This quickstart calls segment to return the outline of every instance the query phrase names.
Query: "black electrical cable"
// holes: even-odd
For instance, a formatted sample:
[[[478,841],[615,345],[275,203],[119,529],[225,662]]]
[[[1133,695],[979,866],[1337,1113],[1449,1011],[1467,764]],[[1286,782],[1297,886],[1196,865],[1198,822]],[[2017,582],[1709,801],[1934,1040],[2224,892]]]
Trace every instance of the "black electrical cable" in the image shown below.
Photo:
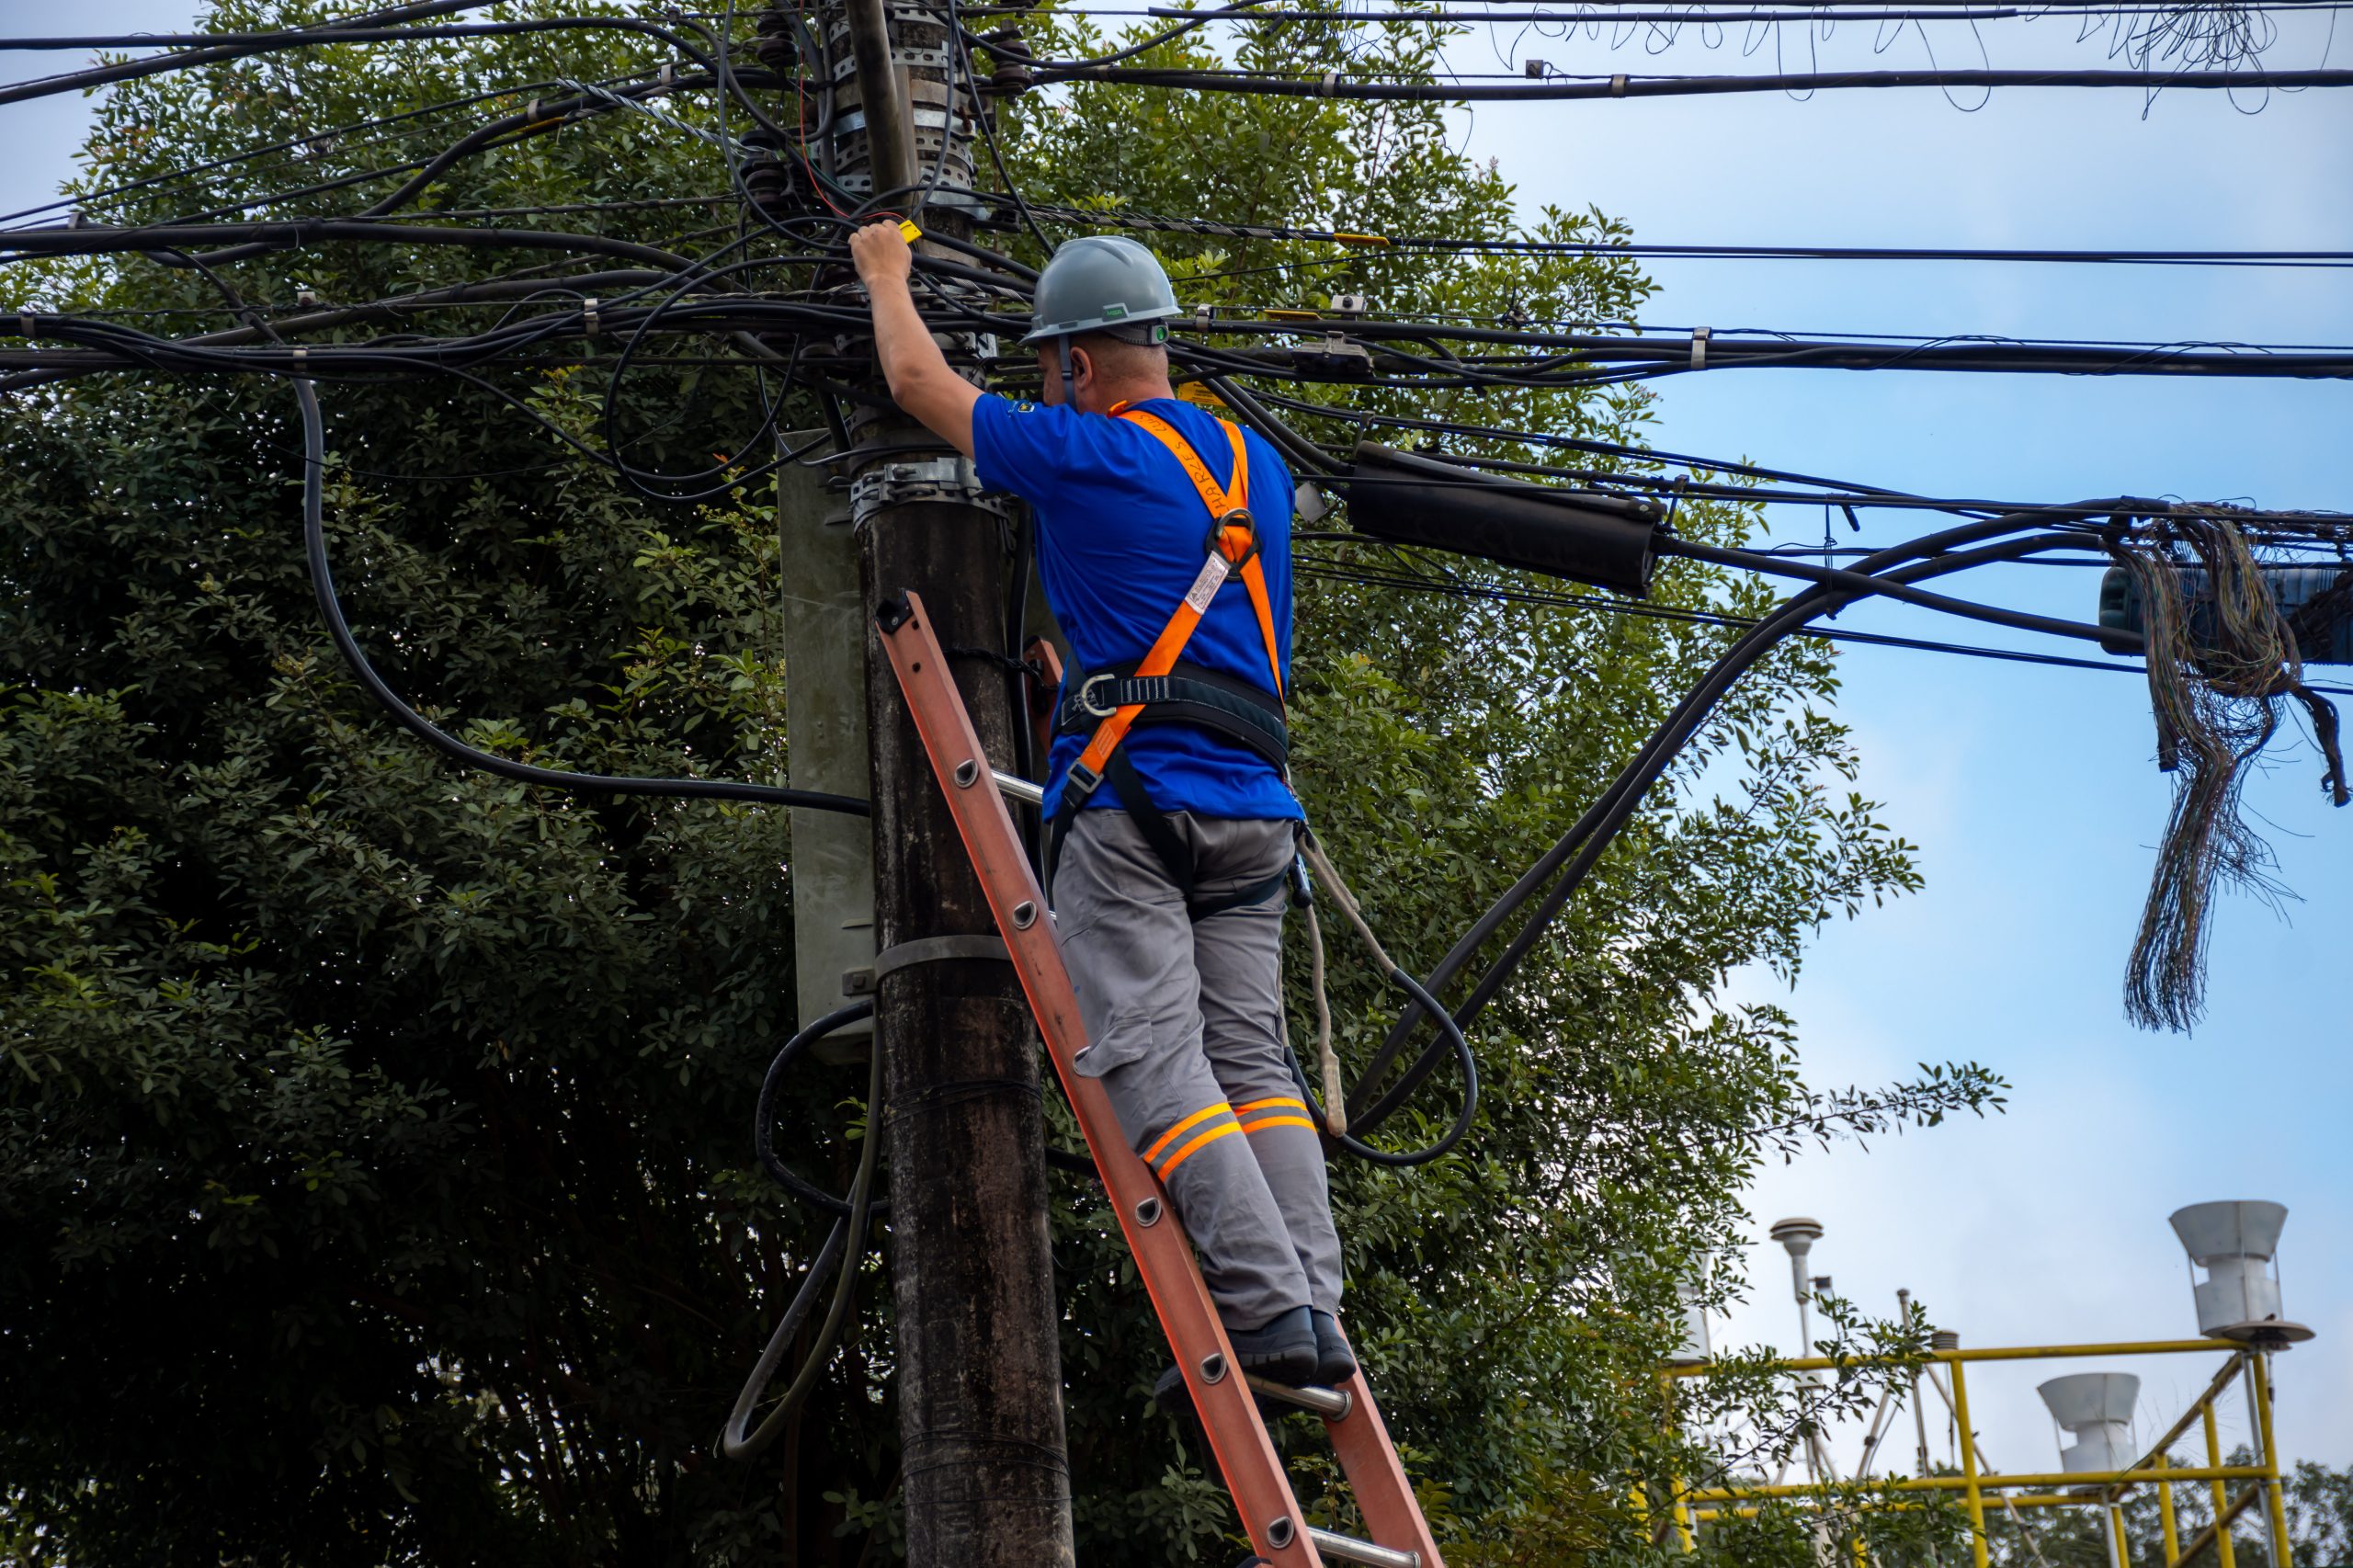
[[[1993,6],[1962,4],[1891,8],[1883,6],[1836,10],[1757,9],[1751,5],[1736,5],[1726,10],[1699,6],[1678,10],[1612,9],[1608,11],[1447,9],[1427,10],[1258,10],[1224,19],[1250,23],[1298,23],[1347,26],[1382,25],[1441,26],[1550,23],[1571,28],[1644,27],[1669,28],[1678,24],[1827,24],[1859,21],[1980,21],[2074,17],[2169,16],[2181,9],[2177,0],[2168,4],[2010,5]],[[1065,16],[1179,18],[1196,14],[1172,7],[1115,8],[1063,6],[1059,12]],[[2250,11],[2333,12],[2353,7],[2347,0],[2260,0],[2245,7]],[[1109,57],[1092,57],[1088,63],[1107,63]]]
[[[1320,1131],[1351,1155],[1385,1168],[1410,1168],[1433,1162],[1457,1148],[1473,1126],[1481,1093],[1475,1056],[1464,1032],[1451,1015],[1419,982],[1403,969],[1392,969],[1387,979],[1407,992],[1419,1014],[1438,1025],[1445,1040],[1452,1046],[1463,1081],[1462,1099],[1451,1126],[1437,1141],[1418,1150],[1392,1153],[1373,1147],[1350,1131],[1332,1132],[1328,1112],[1310,1085],[1296,1054],[1286,1048],[1287,1059],[1296,1085],[1312,1109]]]
[[[835,1196],[798,1175],[774,1153],[772,1125],[774,1103],[786,1073],[805,1049],[816,1040],[873,1016],[877,1005],[871,999],[857,1002],[822,1017],[791,1036],[779,1050],[765,1073],[756,1104],[754,1141],[756,1158],[764,1170],[798,1202],[837,1218],[846,1218],[853,1212],[851,1198]],[[876,1218],[887,1216],[890,1199],[879,1194],[869,1194],[869,1211]],[[877,1131],[870,1125],[870,1136]]]
[[[721,88],[716,115],[715,133],[731,189],[736,199],[739,217],[749,216],[778,236],[798,243],[787,223],[773,216],[752,191],[749,181],[750,159],[738,154],[745,143],[733,133],[728,116],[731,104],[740,107],[772,144],[779,161],[794,150],[791,138],[743,90],[733,64],[733,32],[736,17],[736,0],[729,0],[712,37],[715,69]],[[805,74],[809,60],[800,61],[801,74],[795,76],[796,90],[805,99]],[[820,177],[803,157],[802,162],[813,183]],[[826,91],[830,119],[831,89],[829,77]],[[801,118],[805,139],[805,114]]]
[[[2353,86],[2353,70],[2318,69],[2246,73],[2229,71],[1931,70],[1691,76],[1605,74],[1585,79],[1554,79],[1520,83],[1374,81],[1343,79],[1335,73],[1291,78],[1211,70],[1102,67],[1078,62],[1037,62],[1033,66],[1042,82],[1097,82],[1246,95],[1373,101],[1480,102],[1631,98],[1768,92],[1802,94],[1846,89],[2041,87],[2129,88],[2136,91],[2290,89]]]
[[[1004,652],[1018,665],[1018,672],[1007,671],[1016,771],[1025,778],[1039,779],[1045,759],[1036,755],[1031,681],[1042,679],[1042,672],[1020,663],[1025,651],[1029,614],[1030,580],[1036,564],[1036,522],[1023,507],[1011,530],[1014,547],[1008,571],[1006,616],[1002,642]],[[1035,823],[1024,812],[1023,825],[1034,860],[1038,847]]]
[[[1734,642],[1573,827],[1468,929],[1428,978],[1433,991],[1441,988],[1461,971],[1482,945],[1581,847],[1611,824],[1620,806],[1648,789],[1733,681],[1784,635],[1845,601],[1818,585],[1796,597]],[[1965,524],[1879,553],[1863,563],[1872,570],[1895,567],[1916,554],[1938,552],[2018,529],[2016,519]],[[1473,996],[1454,1016],[1466,1027],[1528,951],[1566,895],[1563,892],[1538,908],[1506,952],[1483,979]],[[1371,1093],[1411,1036],[1415,1021],[1406,1016],[1394,1024],[1359,1082],[1361,1093]],[[1377,1124],[1433,1066],[1438,1047],[1433,1042],[1390,1092],[1364,1109],[1363,1119]]]
[[[222,243],[245,254],[335,241],[449,246],[467,248],[563,250],[637,261],[675,272],[695,267],[692,257],[604,235],[534,229],[476,228],[389,222],[370,218],[321,218],[230,223],[163,224],[119,227],[98,225],[17,230],[0,234],[0,244],[16,254],[8,258],[185,248]],[[202,256],[208,263],[237,258],[214,252]]]
[[[1395,320],[1311,317],[1297,321],[1218,321],[1211,330],[1232,335],[1306,337],[1317,341],[1306,363],[1286,349],[1226,350],[1191,344],[1189,351],[1206,360],[1222,359],[1245,374],[1291,372],[1293,378],[1368,385],[1502,384],[1540,388],[1581,387],[1604,379],[1640,379],[1738,368],[1901,369],[1997,373],[2225,375],[2336,378],[2353,375],[2353,348],[2338,346],[2279,346],[2216,342],[2135,343],[2013,339],[1986,335],[1906,338],[1811,338],[1757,329],[1698,330],[1661,336],[1553,333]],[[1386,381],[1362,369],[1324,370],[1320,341],[1334,333],[1361,346],[1381,345],[1372,354],[1417,371],[1437,368],[1449,374]],[[1455,359],[1440,364],[1390,346],[1398,341],[1487,343],[1559,350],[1547,358]],[[1549,366],[1584,364],[1628,368],[1593,372],[1552,373]]]
[[[257,146],[215,159],[177,166],[141,178],[68,196],[0,216],[0,225],[68,207],[87,211],[99,205],[112,205],[141,191],[197,178],[270,156],[325,143],[341,144],[344,139],[362,131],[381,130],[419,119],[473,107],[505,97],[543,93],[563,84],[552,80],[542,80],[449,99],[394,114],[370,118]],[[633,79],[642,72],[607,80],[597,85],[610,86]],[[396,135],[369,140],[359,145],[372,146],[398,139]]]
[[[1444,987],[1510,915],[1559,870],[1562,875],[1453,1017],[1466,1029],[1507,981],[1651,787],[1736,680],[1779,641],[1812,619],[1877,590],[1817,584],[1793,597],[1733,642],[1574,826],[1468,929],[1427,981],[1433,993]],[[2086,537],[2080,533],[2045,533],[2002,540],[2002,536],[2048,525],[2047,515],[1970,522],[1868,557],[1859,576],[1902,585],[2052,547],[2081,548]],[[1350,1124],[1375,1127],[1396,1109],[1435,1066],[1445,1042],[1434,1040],[1387,1091],[1350,1116]],[[1359,1080],[1359,1096],[1371,1096],[1417,1028],[1415,1013],[1400,1017]],[[2122,500],[2086,504],[2075,510],[2083,517],[2147,509],[2144,503]]]
[[[726,494],[773,472],[813,448],[815,443],[728,477],[734,463],[724,459],[710,468],[682,475],[645,472],[621,460],[615,470],[631,488],[650,498],[668,502],[695,502]],[[764,258],[716,269],[702,265],[678,278],[669,293],[641,317],[609,368],[600,411],[607,449],[617,456],[626,444],[620,439],[618,415],[621,380],[648,335],[684,292],[718,276],[768,264]],[[767,403],[761,425],[749,438],[733,446],[736,454],[751,451],[776,432],[785,406],[782,393]],[[785,369],[785,392],[790,392],[792,368],[797,364],[804,339],[798,338]],[[694,491],[681,491],[674,487],[701,483],[715,478],[720,482]]]
[[[1589,241],[1401,235],[1397,236],[1293,225],[1242,223],[1141,212],[1125,209],[1080,209],[1032,203],[1033,211],[1059,224],[1087,229],[1114,228],[1224,238],[1343,244],[1356,250],[1397,253],[1567,255],[1603,258],[1762,259],[2214,266],[2353,267],[2353,251],[2264,251],[1785,246],[1650,244],[1632,240]],[[984,199],[1007,200],[995,192],[974,192]]]
[[[867,815],[870,809],[865,801],[823,792],[717,779],[629,778],[574,773],[518,763],[470,746],[439,730],[408,706],[370,665],[350,630],[337,599],[326,551],[324,523],[324,431],[317,397],[307,378],[292,381],[301,405],[305,445],[303,528],[306,556],[316,602],[332,640],[363,688],[413,734],[460,764],[521,782],[589,793],[734,800]]]
[[[422,171],[443,153],[438,151],[395,163],[369,166],[301,186],[276,189],[154,221],[175,222],[211,222]],[[577,89],[582,84],[561,80],[485,94],[431,107],[434,113],[530,93],[535,102],[540,93],[551,88]],[[517,133],[490,150],[503,150],[534,135],[558,129],[576,113],[585,114],[591,107],[613,108],[609,103],[568,110],[565,115],[517,128]],[[656,74],[650,68],[585,85],[608,90],[631,86]],[[398,142],[408,133],[395,132],[353,144],[359,150]],[[681,78],[662,88],[643,87],[640,97],[690,87],[696,79]],[[323,131],[318,141],[333,135]],[[223,160],[223,165],[243,160]]]
[[[722,1432],[718,1446],[724,1457],[746,1461],[765,1449],[812,1392],[839,1343],[860,1272],[867,1233],[873,1220],[872,1195],[882,1137],[884,1052],[878,1049],[870,1052],[864,1136],[846,1215],[838,1220],[743,1388]],[[838,1269],[837,1280],[826,1313],[808,1354],[785,1392],[755,1430],[745,1431],[792,1338],[800,1332],[829,1273]],[[842,1014],[834,1013],[794,1038],[804,1040]]]
[[[308,47],[336,41],[343,30],[414,20],[485,6],[494,0],[425,0],[340,20],[300,32],[299,45],[282,41],[296,35],[287,30],[260,36],[268,41],[255,43],[229,43],[133,62],[119,62],[30,82],[0,85],[0,106],[69,91],[85,91],[125,80],[234,59],[276,47]]]
[[[244,35],[244,41],[98,67],[77,73],[0,86],[0,106],[70,91],[80,91],[200,64],[265,53],[342,44],[440,40],[515,36],[575,29],[623,31],[654,39],[709,70],[712,62],[679,35],[652,23],[630,17],[575,16],[567,17],[407,27],[365,26],[361,17],[320,28],[266,34]],[[494,0],[443,0],[437,9],[443,12],[490,5]]]
[[[1044,233],[1030,204],[1026,200],[1010,173],[995,134],[994,112],[986,106],[976,104],[974,115],[1006,198],[1009,198],[1020,221],[1040,248],[1041,255],[1050,257],[1055,247]],[[960,26],[952,29],[961,67],[976,100],[982,96],[979,78],[972,61],[967,30]]]

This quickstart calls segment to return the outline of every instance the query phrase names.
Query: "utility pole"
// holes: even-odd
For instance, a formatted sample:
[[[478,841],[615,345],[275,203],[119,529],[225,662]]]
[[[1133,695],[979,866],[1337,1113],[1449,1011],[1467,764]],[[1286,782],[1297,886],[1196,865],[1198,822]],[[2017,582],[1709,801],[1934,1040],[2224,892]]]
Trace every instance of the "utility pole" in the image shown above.
[[[890,405],[868,344],[861,400],[844,406],[849,449],[837,463],[858,549],[872,815],[877,1050],[882,1050],[891,1200],[889,1251],[895,1300],[904,1511],[914,1568],[1053,1568],[1074,1561],[1042,1148],[1043,1112],[1033,1023],[974,872],[873,630],[882,597],[919,592],[944,646],[996,649],[1003,643],[1011,519],[1006,503],[981,497],[969,462]],[[761,61],[807,82],[809,155],[836,186],[904,216],[927,182],[923,227],[969,238],[974,118],[982,107],[953,83],[961,52],[938,11],[873,0],[822,0],[812,12],[820,59],[802,59],[790,13],[774,6],[759,19]],[[1003,670],[972,658],[955,670],[961,696],[994,761],[1010,768],[1013,714]],[[790,204],[807,187],[793,147],[746,171],[747,188]],[[966,333],[943,340],[952,362],[974,376],[995,344]],[[840,301],[862,305],[863,294],[845,283]]]

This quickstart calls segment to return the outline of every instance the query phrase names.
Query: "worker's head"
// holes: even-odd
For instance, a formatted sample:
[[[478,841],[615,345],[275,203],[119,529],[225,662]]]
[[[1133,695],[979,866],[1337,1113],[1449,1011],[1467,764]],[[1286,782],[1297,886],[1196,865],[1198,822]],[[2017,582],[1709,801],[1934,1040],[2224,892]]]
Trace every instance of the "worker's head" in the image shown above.
[[[1057,405],[1066,401],[1082,412],[1105,413],[1120,403],[1169,395],[1168,360],[1164,330],[1156,323],[1139,329],[1098,331],[1062,335],[1035,345],[1047,403]]]
[[[1166,386],[1165,321],[1181,313],[1165,272],[1149,250],[1131,239],[1086,235],[1061,245],[1039,278],[1032,330],[1022,340],[1039,351],[1049,403],[1067,402],[1083,410],[1099,412],[1124,399]]]

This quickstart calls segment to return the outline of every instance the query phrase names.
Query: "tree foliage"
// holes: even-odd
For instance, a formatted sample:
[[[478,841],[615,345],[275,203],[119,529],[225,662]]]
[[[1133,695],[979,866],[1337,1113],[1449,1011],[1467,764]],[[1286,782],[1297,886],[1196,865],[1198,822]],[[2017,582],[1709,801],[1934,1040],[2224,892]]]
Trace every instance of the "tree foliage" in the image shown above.
[[[2321,1568],[2353,1562],[2353,1467],[2336,1469],[2304,1460],[2286,1468],[2281,1487],[2290,1562]],[[1988,1509],[1989,1549],[2005,1568],[2105,1568],[2116,1560],[2100,1509],[2058,1508],[2010,1514]],[[2134,1488],[2121,1502],[2126,1552],[2132,1562],[2163,1568],[2166,1562],[2162,1501],[2153,1487]],[[2243,1568],[2271,1568],[2270,1540],[2263,1498],[2259,1497],[2232,1523],[2234,1559]],[[2177,1541],[2184,1550],[2211,1525],[2214,1514],[2208,1485],[2181,1483],[2171,1488]],[[2243,1447],[2231,1451],[2222,1462],[2241,1467],[2256,1464],[2254,1453]],[[2203,1454],[2175,1453],[2176,1466],[2204,1462]],[[2214,1562],[2211,1545],[2196,1559],[2185,1562]],[[2231,1483],[2228,1489],[2234,1499],[2245,1483]]]
[[[824,1394],[767,1461],[739,1471],[708,1451],[739,1375],[823,1231],[753,1168],[745,1124],[764,1064],[794,1028],[789,823],[761,807],[571,799],[452,771],[367,706],[314,623],[297,540],[300,447],[288,391],[268,381],[111,376],[63,384],[1,407],[0,941],[0,1538],[33,1562],[869,1563],[891,1557],[897,1444],[886,1290],[872,1287]],[[1675,1287],[1732,1236],[1745,1175],[1777,1148],[1986,1103],[1999,1085],[1973,1068],[1850,1100],[1803,1086],[1786,1014],[1720,1000],[1729,974],[1759,964],[1793,977],[1819,924],[1915,885],[1908,851],[1861,794],[1824,645],[1792,642],[1758,666],[1612,852],[1477,1040],[1486,1108],[1464,1149],[1417,1173],[1338,1167],[1350,1324],[1442,1534],[1468,1562],[1643,1562],[1663,1540],[1634,1503],[1696,1462],[1653,1368],[1673,1337]],[[602,450],[607,347],[531,363],[459,381],[329,386],[330,540],[361,638],[398,687],[476,744],[564,767],[783,779],[782,597],[767,485],[699,506],[648,499],[558,438]],[[1296,682],[1302,792],[1393,951],[1421,967],[1589,800],[1725,642],[1711,626],[1407,594],[1336,581],[1302,592]],[[1035,200],[1392,233],[1521,233],[1505,177],[1460,157],[1435,107],[1203,99],[1093,86],[1024,101],[1001,126],[1018,184]],[[634,40],[563,33],[266,56],[125,85],[102,102],[82,186],[95,190],[287,141],[287,149],[136,191],[111,209],[125,222],[212,210],[423,157],[560,79],[596,80],[651,62]],[[1234,1528],[1199,1440],[1146,1398],[1166,1352],[1097,1194],[1058,1176],[1055,1233],[1082,1559],[1102,1563],[1220,1561]],[[1589,321],[1630,316],[1650,288],[1630,261],[1507,255],[1457,259],[1172,238],[1183,295],[1228,305],[1365,290],[1386,311]],[[597,210],[512,219],[706,249],[733,238],[733,207],[636,207],[725,192],[714,151],[651,117],[616,112],[460,162],[426,191],[416,214],[591,203]],[[156,312],[178,333],[236,324],[222,287],[264,311],[543,266],[544,255],[327,244],[193,272],[144,259],[49,267],[40,285],[63,307]],[[746,372],[655,363],[618,381],[615,426],[631,462],[683,472],[743,457],[761,401]],[[1555,433],[1638,437],[1644,397],[1505,392],[1356,404]],[[1394,73],[1433,69],[1426,36],[1322,24],[1249,32],[1253,68],[1317,71],[1371,53]],[[805,1167],[847,1166],[856,1072],[813,1067],[789,1085],[780,1119]],[[1750,615],[1764,588],[1685,563],[1660,574],[1661,604]],[[1333,994],[1347,1058],[1362,1062],[1390,1006],[1374,979],[1343,961]],[[320,0],[222,0],[206,24],[227,31],[316,18]],[[1316,1516],[1347,1522],[1321,1445],[1284,1437]],[[1692,503],[1677,527],[1729,541],[1754,526],[1744,508]],[[1418,1142],[1448,1119],[1444,1075],[1383,1138]],[[342,212],[381,179],[276,203],[275,214]],[[1534,233],[1607,239],[1623,232],[1597,214],[1543,213]],[[1804,1415],[1760,1381],[1753,1413],[1785,1443]],[[320,142],[318,129],[414,110],[416,118]],[[1085,27],[1048,20],[1043,48],[1085,46]],[[1336,412],[1301,417],[1331,442],[1354,428]]]

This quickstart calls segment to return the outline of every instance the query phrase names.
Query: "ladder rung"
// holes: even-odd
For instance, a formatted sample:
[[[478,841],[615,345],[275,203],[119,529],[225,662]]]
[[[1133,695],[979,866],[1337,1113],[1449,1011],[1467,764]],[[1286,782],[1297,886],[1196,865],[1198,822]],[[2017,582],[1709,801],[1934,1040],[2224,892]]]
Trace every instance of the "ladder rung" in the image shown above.
[[[1391,1549],[1310,1526],[1305,1532],[1323,1557],[1370,1565],[1374,1568],[1420,1568],[1422,1560],[1420,1552]]]
[[[1266,1401],[1290,1405],[1314,1413],[1327,1421],[1338,1421],[1347,1418],[1352,1407],[1352,1397],[1345,1391],[1315,1386],[1289,1386],[1255,1375],[1248,1375],[1246,1381],[1255,1392]]]

